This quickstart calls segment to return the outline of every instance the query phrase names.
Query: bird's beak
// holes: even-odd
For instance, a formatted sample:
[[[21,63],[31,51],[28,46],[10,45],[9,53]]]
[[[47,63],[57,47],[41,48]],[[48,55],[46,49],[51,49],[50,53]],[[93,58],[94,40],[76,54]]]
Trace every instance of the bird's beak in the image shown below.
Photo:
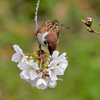
[[[49,45],[48,48],[49,52],[52,56],[53,52],[51,49]]]

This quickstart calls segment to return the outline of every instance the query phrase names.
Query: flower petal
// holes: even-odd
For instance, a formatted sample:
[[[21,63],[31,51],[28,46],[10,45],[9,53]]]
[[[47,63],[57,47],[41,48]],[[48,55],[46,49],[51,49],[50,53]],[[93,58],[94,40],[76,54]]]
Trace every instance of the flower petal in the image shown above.
[[[55,73],[53,71],[50,76],[50,79],[53,81],[57,80],[57,77]]]
[[[11,60],[14,62],[19,62],[20,60],[20,56],[19,58],[20,54],[19,53],[15,53],[15,55],[14,53]]]
[[[29,77],[30,78],[27,70],[25,70],[21,72],[20,75],[21,78],[27,81],[28,79],[29,81]]]
[[[36,83],[36,87],[43,90],[47,88],[47,82],[43,79],[38,79]]]
[[[31,86],[34,87],[36,86],[37,79],[33,80],[31,80]]]
[[[63,69],[64,71],[66,69],[68,65],[68,61],[66,60],[62,61],[59,65],[59,67]]]
[[[30,68],[28,63],[24,62],[21,62],[23,63],[20,63],[17,65],[19,69],[20,67],[20,70],[28,70]]]
[[[58,51],[54,51],[52,55],[53,59],[54,58],[58,57],[59,53]]]
[[[48,84],[48,85],[50,88],[54,88],[57,84],[57,82],[55,81],[50,80]]]
[[[63,75],[64,74],[64,70],[60,69],[62,68],[56,67],[54,71],[55,74],[58,75]]]
[[[39,68],[37,63],[35,63],[33,59],[29,61],[29,65],[35,70],[38,70]]]
[[[32,80],[33,80],[38,77],[37,73],[33,70],[32,69],[29,73],[31,81]]]
[[[13,46],[14,50],[17,52],[19,52],[23,54],[23,52],[21,48],[16,44],[14,45]]]

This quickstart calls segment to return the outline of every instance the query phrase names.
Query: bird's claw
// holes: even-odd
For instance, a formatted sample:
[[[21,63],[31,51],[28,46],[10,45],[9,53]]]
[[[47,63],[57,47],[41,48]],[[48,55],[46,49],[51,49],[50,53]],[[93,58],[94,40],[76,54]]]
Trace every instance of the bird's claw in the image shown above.
[[[38,33],[37,32],[36,30],[34,33],[36,37]]]
[[[45,52],[41,54],[38,58],[43,59],[44,58],[49,54]]]

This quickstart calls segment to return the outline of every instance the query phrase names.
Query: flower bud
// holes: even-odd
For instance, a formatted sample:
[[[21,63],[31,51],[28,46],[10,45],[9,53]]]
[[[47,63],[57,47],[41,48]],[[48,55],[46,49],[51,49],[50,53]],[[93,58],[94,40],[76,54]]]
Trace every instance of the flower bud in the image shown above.
[[[47,63],[43,61],[42,64],[44,68],[48,67]]]
[[[51,77],[50,76],[50,75],[48,71],[45,72],[45,76]]]
[[[92,18],[90,17],[87,18],[88,24],[89,28],[92,24]]]
[[[35,52],[30,56],[37,58],[39,57],[39,52],[37,51]]]
[[[42,72],[45,73],[46,71],[46,69],[43,69]]]
[[[92,23],[92,18],[91,17],[87,17],[87,21],[91,23]]]
[[[85,24],[86,24],[88,23],[84,20],[80,20]]]
[[[91,30],[91,29],[87,27],[87,29],[89,32],[93,32],[93,30]]]
[[[39,74],[40,72],[40,70],[36,70],[36,73]]]
[[[39,57],[36,61],[37,64],[39,64],[41,60],[40,59]]]
[[[88,23],[85,20],[81,20],[85,25],[89,27],[92,25],[92,22],[89,22],[89,20],[88,20]],[[91,20],[90,20],[91,21]]]

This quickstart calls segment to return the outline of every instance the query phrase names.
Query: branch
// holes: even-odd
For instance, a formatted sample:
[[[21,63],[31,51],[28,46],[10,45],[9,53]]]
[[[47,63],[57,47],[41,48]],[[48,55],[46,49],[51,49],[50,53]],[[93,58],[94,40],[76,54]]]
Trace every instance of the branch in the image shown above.
[[[96,34],[100,35],[100,32],[95,31],[91,26],[92,24],[92,19],[93,18],[89,17],[87,18],[87,22],[84,20],[81,21],[87,26],[87,30],[92,33],[96,33]]]
[[[38,28],[37,17],[37,15],[39,6],[40,0],[38,0],[36,6],[35,10],[36,8],[35,15],[35,19],[34,22],[35,20],[35,25],[36,27],[35,32]]]
[[[98,34],[99,36],[100,34],[100,33],[96,31],[90,26],[90,28],[89,26],[90,30],[87,29],[89,32]]]

